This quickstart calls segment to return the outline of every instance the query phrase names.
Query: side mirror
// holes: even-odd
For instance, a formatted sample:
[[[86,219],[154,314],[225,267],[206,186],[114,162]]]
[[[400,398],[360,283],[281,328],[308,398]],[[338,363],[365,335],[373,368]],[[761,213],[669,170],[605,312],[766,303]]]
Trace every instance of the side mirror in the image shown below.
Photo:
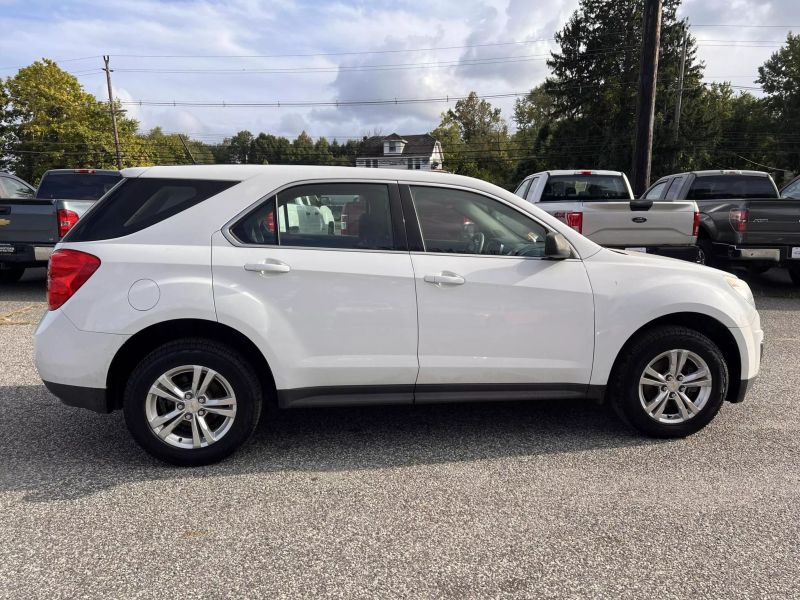
[[[653,200],[637,199],[630,201],[630,207],[631,211],[647,211],[651,209],[653,205]]]
[[[547,232],[545,240],[544,257],[549,259],[558,260],[566,259],[572,257],[572,252],[571,247],[566,239],[562,234],[555,232]]]

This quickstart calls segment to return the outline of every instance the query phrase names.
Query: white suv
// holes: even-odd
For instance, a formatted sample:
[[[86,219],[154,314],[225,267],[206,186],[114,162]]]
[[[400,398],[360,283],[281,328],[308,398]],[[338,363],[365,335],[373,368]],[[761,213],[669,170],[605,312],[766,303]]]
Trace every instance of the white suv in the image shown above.
[[[724,401],[740,402],[759,368],[762,331],[749,286],[729,274],[681,261],[604,249],[514,194],[479,180],[446,174],[332,167],[243,166],[128,168],[122,181],[80,220],[53,254],[48,274],[49,311],[40,323],[35,340],[37,367],[48,388],[66,403],[106,413],[121,408],[132,435],[145,450],[174,464],[197,465],[219,460],[237,449],[255,429],[264,401],[287,407],[549,398],[589,398],[608,401],[631,424],[647,434],[662,437],[686,436],[708,424]],[[331,197],[347,198],[348,228],[287,228],[291,206]]]

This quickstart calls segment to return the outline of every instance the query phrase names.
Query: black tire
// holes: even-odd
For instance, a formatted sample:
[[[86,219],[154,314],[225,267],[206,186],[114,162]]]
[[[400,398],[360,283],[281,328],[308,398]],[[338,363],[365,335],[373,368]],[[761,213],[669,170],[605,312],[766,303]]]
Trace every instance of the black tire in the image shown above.
[[[0,284],[14,283],[20,280],[26,270],[23,268],[11,268],[9,269],[0,269]]]
[[[697,240],[697,245],[700,251],[700,257],[698,261],[701,264],[711,267],[718,267],[719,261],[714,257],[713,250],[713,245],[711,239],[703,235],[700,235]]]
[[[622,419],[641,432],[655,438],[681,438],[692,434],[703,428],[716,416],[727,394],[729,377],[727,365],[719,348],[705,335],[684,326],[660,326],[644,332],[625,348],[613,370],[609,387],[609,402]],[[662,423],[647,414],[639,397],[639,381],[649,363],[661,354],[673,349],[682,349],[695,353],[706,362],[713,378],[710,395],[705,404],[695,416],[680,423]]]
[[[138,444],[146,451],[158,459],[180,466],[199,466],[218,462],[231,454],[249,439],[258,423],[262,405],[262,390],[258,379],[248,361],[230,347],[211,340],[200,338],[187,338],[165,344],[151,352],[135,367],[128,380],[123,396],[123,410],[127,427]],[[198,365],[212,369],[224,377],[230,385],[236,397],[236,412],[229,430],[219,440],[204,447],[185,449],[170,445],[158,437],[148,422],[145,407],[150,388],[161,375],[173,369],[185,365]]]
[[[800,286],[800,267],[796,266],[791,266],[787,268],[791,279],[794,284]]]

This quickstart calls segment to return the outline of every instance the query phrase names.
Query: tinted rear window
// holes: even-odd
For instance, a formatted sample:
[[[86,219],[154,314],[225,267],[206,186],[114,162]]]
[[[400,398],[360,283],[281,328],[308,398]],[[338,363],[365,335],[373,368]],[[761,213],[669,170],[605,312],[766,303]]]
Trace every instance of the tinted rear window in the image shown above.
[[[760,176],[736,175],[717,175],[697,177],[692,184],[688,194],[688,200],[718,199],[777,198],[777,193],[775,187],[769,178]]]
[[[181,212],[229,188],[239,182],[222,181],[146,178],[136,178],[127,180],[96,204],[74,227],[63,240],[71,242],[92,241],[121,237],[142,230]]]
[[[118,174],[68,173],[53,173],[44,176],[37,191],[37,198],[44,199],[54,199],[97,200],[117,184],[122,176]]]
[[[540,202],[562,202],[592,200],[628,200],[632,199],[624,180],[622,176],[608,175],[558,175],[549,177],[546,184]]]

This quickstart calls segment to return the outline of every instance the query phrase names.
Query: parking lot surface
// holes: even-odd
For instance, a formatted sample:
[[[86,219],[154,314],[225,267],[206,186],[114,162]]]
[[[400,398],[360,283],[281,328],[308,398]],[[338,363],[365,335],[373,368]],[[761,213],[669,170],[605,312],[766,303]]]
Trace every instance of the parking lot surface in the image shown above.
[[[0,288],[0,494],[0,598],[324,597],[437,598],[800,598],[800,292],[780,270],[751,278],[767,341],[761,375],[744,405],[726,405],[711,426],[687,440],[651,441],[625,428],[607,409],[584,402],[546,402],[287,411],[264,419],[251,443],[232,458],[210,468],[180,469],[162,465],[141,452],[128,435],[121,414],[101,415],[63,405],[43,388],[33,365],[32,334],[45,307],[43,271],[30,272],[21,283]]]

